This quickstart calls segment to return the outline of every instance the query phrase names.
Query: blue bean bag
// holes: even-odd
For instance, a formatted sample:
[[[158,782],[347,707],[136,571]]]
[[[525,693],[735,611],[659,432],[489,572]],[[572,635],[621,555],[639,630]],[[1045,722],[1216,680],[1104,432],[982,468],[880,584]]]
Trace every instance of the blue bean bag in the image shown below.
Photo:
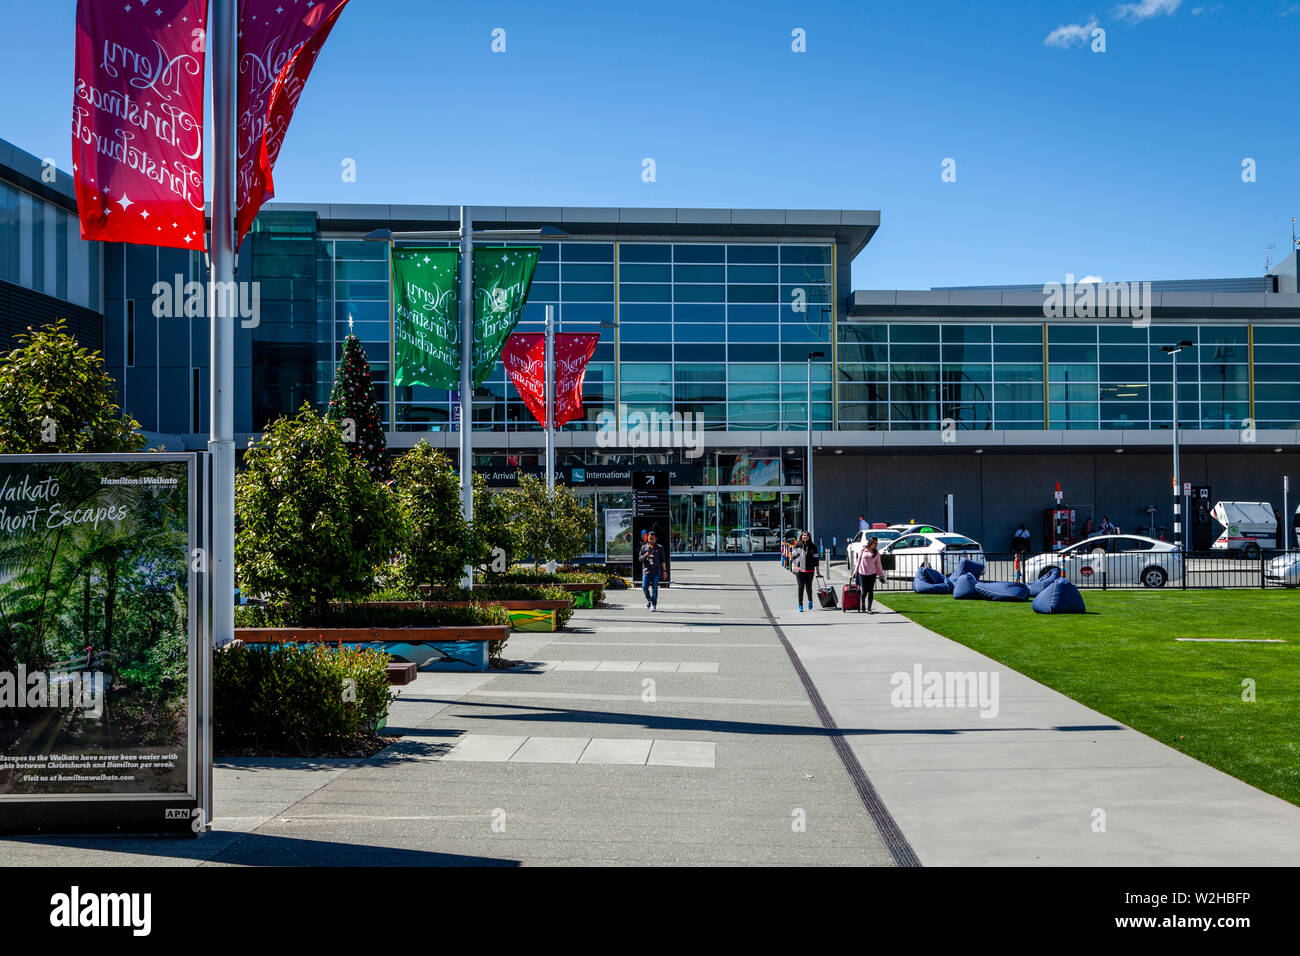
[[[938,571],[926,566],[921,566],[915,573],[913,583],[913,591],[919,594],[952,594],[953,584]]]
[[[1008,582],[980,582],[976,584],[975,589],[978,595],[984,599],[994,601],[1029,601],[1029,588],[1022,583]]]
[[[1055,567],[1050,567],[1048,571],[1035,581],[1028,585],[1028,590],[1031,597],[1035,597],[1048,586],[1061,577],[1061,572],[1059,568]]]
[[[978,580],[972,573],[964,573],[953,582],[952,596],[956,599],[971,599],[978,600],[982,596],[977,592]]]
[[[1064,578],[1058,578],[1052,582],[1033,599],[1032,606],[1035,612],[1047,614],[1060,613],[1086,613],[1086,608],[1080,591],[1073,583]]]
[[[968,573],[973,575],[977,580],[981,577],[985,569],[985,565],[981,562],[968,558],[962,558],[949,580],[955,581],[964,574]]]

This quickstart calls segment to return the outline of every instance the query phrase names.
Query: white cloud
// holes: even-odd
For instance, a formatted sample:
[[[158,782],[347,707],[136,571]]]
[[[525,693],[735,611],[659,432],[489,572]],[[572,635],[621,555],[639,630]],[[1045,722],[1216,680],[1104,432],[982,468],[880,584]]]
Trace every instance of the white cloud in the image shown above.
[[[1191,11],[1193,16],[1197,16],[1214,13],[1223,8],[1221,3],[1216,3],[1211,5],[1194,7]]]
[[[1139,0],[1133,3],[1125,3],[1116,7],[1115,14],[1119,19],[1145,20],[1158,15],[1172,15],[1181,5],[1182,0]]]
[[[1073,46],[1087,43],[1091,37],[1092,30],[1098,26],[1097,18],[1093,18],[1086,24],[1076,24],[1062,25],[1051,31],[1044,41],[1044,45],[1067,49]]]

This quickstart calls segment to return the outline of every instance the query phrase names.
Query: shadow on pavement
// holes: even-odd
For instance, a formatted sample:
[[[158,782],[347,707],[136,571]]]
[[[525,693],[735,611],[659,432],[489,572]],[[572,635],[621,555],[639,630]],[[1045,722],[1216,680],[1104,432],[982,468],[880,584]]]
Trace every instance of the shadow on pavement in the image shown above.
[[[1126,729],[1117,724],[1044,727],[990,727],[977,724],[968,727],[887,729],[877,728],[840,728],[829,730],[820,726],[766,723],[715,719],[649,715],[644,713],[624,713],[539,706],[447,700],[454,708],[439,714],[439,719],[462,719],[493,721],[512,721],[543,724],[602,724],[635,726],[650,730],[694,731],[704,733],[723,733],[782,736],[953,735],[972,732],[1020,732],[1042,730],[1074,732],[1118,731]],[[505,713],[468,713],[464,708],[511,712]]]
[[[493,866],[512,867],[520,865],[518,860],[285,837],[258,833],[240,834],[219,830],[199,838],[144,838],[107,835],[28,838],[6,838],[2,843],[26,843],[120,854],[134,854],[216,864],[262,866]],[[75,863],[80,866],[94,863],[93,857],[81,856]]]

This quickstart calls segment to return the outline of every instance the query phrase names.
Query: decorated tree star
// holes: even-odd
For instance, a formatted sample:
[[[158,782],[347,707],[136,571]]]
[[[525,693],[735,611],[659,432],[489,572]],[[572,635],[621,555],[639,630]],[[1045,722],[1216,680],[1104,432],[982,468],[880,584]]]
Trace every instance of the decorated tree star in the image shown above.
[[[390,462],[383,425],[375,395],[368,362],[360,340],[354,335],[348,335],[344,342],[342,358],[338,367],[325,418],[340,425],[346,445],[354,457],[361,458],[374,481],[387,481],[390,476]]]

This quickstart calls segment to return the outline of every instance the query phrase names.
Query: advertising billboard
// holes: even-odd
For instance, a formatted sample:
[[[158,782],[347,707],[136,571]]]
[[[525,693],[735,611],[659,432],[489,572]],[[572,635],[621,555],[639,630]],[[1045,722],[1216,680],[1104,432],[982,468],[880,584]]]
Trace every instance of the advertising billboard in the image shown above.
[[[203,559],[196,542],[196,461],[193,455],[0,456],[0,831],[99,830],[191,831],[198,799],[198,586]]]

